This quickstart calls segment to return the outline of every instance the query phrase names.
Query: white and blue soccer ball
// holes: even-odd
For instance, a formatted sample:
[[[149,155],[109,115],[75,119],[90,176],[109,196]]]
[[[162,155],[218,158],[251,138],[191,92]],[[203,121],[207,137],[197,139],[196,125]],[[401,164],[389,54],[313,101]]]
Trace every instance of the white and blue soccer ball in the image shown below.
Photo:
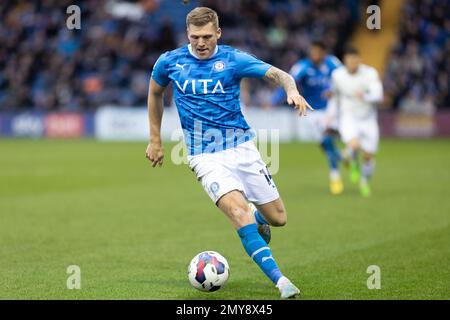
[[[205,251],[198,254],[192,259],[188,268],[188,277],[190,282],[193,287],[201,291],[210,292],[216,291],[225,285],[229,277],[229,265],[226,259],[220,254],[214,251]]]

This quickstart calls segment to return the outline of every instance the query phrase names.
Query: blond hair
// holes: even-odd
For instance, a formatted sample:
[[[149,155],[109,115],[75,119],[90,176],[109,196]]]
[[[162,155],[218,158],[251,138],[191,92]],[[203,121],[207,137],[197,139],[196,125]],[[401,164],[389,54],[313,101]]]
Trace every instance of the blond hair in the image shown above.
[[[186,25],[188,29],[190,24],[191,25],[198,26],[200,27],[212,22],[213,26],[217,29],[219,28],[219,21],[217,13],[214,10],[207,7],[198,7],[189,12],[186,18]]]

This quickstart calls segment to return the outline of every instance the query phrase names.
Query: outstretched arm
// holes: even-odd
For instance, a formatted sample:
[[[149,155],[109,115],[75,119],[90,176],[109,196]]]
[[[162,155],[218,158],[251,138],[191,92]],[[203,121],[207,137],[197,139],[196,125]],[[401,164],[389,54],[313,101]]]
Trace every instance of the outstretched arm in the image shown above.
[[[297,88],[294,78],[289,74],[277,68],[272,66],[267,71],[264,77],[264,79],[272,81],[283,88],[286,93],[287,97],[287,103],[290,105],[294,105],[294,108],[299,110],[299,115],[306,115],[307,109],[314,110],[306,101],[300,94]]]
[[[148,116],[150,132],[149,139],[149,143],[146,150],[146,158],[152,163],[152,167],[155,167],[158,163],[160,167],[163,163],[164,153],[162,146],[161,133],[161,124],[163,112],[163,95],[165,88],[159,85],[152,78],[149,85],[148,106]]]

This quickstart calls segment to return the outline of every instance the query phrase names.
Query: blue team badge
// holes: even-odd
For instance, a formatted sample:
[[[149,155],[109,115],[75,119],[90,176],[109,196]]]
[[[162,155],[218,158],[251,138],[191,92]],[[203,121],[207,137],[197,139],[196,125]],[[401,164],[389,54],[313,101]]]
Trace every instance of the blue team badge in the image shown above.
[[[220,72],[224,70],[225,66],[224,62],[220,61],[216,61],[213,66],[215,71]]]
[[[211,192],[214,194],[216,194],[219,189],[219,184],[217,182],[213,182],[210,187]]]

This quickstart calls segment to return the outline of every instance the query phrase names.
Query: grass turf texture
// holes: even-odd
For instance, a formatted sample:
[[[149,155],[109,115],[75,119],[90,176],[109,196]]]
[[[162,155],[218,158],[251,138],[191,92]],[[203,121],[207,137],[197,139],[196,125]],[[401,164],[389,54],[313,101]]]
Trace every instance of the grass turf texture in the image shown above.
[[[227,220],[211,202],[187,166],[175,166],[169,161],[171,146],[166,144],[166,160],[163,168],[151,168],[144,157],[145,143],[101,143],[89,140],[60,141],[0,140],[0,299],[279,299],[279,292],[244,252],[237,235]],[[373,196],[368,199],[360,197],[357,187],[346,181],[344,194],[335,198],[329,194],[325,159],[315,144],[285,144],[280,147],[280,171],[274,177],[288,210],[288,224],[282,228],[273,228],[271,248],[282,271],[302,289],[304,299],[450,299],[450,198],[450,145],[448,140],[422,141],[388,141],[382,141],[373,184]],[[187,278],[187,265],[194,255],[203,250],[216,250],[227,258],[231,268],[231,275],[226,287],[214,293],[202,293],[191,287]],[[73,264],[81,267],[81,290],[68,290],[66,267]],[[368,290],[366,283],[368,276],[366,270],[369,265],[378,265],[381,269],[381,290]]]

